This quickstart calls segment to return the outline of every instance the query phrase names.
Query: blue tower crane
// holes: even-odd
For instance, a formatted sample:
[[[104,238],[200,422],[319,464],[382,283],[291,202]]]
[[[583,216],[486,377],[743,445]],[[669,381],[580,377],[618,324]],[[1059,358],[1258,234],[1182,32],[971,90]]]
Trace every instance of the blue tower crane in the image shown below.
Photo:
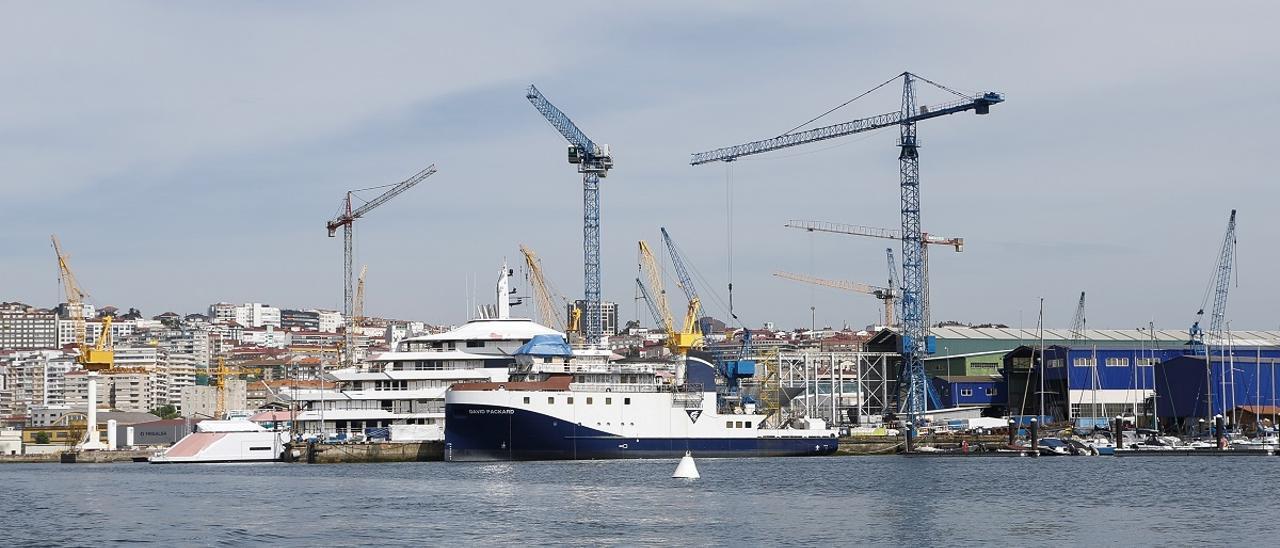
[[[533,84],[526,90],[526,98],[568,142],[568,162],[576,165],[583,178],[583,193],[584,287],[584,297],[585,307],[583,332],[585,340],[593,345],[602,342],[603,328],[601,301],[600,222],[599,179],[606,177],[614,162],[608,145],[598,145],[590,139],[561,111],[541,94]]]
[[[917,421],[927,409],[929,385],[922,360],[927,351],[926,342],[928,327],[923,302],[925,284],[923,259],[919,179],[919,160],[916,124],[921,121],[971,110],[980,115],[988,114],[992,105],[1002,102],[1004,96],[995,92],[985,92],[975,96],[966,95],[909,72],[905,72],[854,98],[862,97],[900,78],[904,84],[899,111],[802,131],[793,130],[776,137],[693,154],[690,165],[699,165],[717,161],[732,161],[742,157],[893,126],[899,126],[902,274],[902,377],[908,380],[906,393],[899,406],[908,418],[907,450],[911,450]],[[959,100],[931,108],[921,107],[917,109],[915,87],[917,79],[958,96]]]

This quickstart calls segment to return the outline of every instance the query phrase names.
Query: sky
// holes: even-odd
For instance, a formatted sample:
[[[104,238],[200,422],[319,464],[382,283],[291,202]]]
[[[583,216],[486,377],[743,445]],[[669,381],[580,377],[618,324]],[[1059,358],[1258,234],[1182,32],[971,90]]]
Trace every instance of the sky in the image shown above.
[[[342,244],[323,230],[347,190],[393,184],[434,163],[439,173],[356,222],[356,268],[368,265],[366,314],[439,323],[464,322],[473,303],[489,303],[500,264],[520,265],[520,243],[536,250],[554,287],[571,298],[582,293],[581,178],[565,160],[565,142],[523,97],[532,82],[596,142],[611,144],[616,167],[601,184],[603,296],[619,303],[621,318],[652,323],[634,299],[638,239],[660,247],[659,226],[668,228],[696,272],[710,314],[726,318],[726,284],[732,279],[734,314],[747,326],[865,326],[881,315],[875,298],[774,278],[775,270],[883,285],[886,241],[784,229],[791,218],[897,228],[900,222],[896,130],[884,130],[761,155],[730,164],[688,165],[690,153],[778,135],[907,70],[964,92],[999,91],[1007,98],[986,116],[959,114],[920,123],[922,224],[929,233],[966,238],[962,254],[935,247],[930,264],[933,319],[1034,327],[1042,298],[1047,327],[1069,327],[1080,291],[1086,292],[1090,328],[1186,328],[1202,305],[1231,208],[1239,209],[1238,258],[1227,317],[1235,329],[1280,329],[1280,297],[1274,289],[1280,221],[1271,146],[1280,120],[1280,42],[1273,31],[1280,4],[1242,1],[1225,10],[1196,3],[925,3],[913,11],[875,2],[643,2],[538,3],[285,2],[151,3],[5,3],[0,6],[0,141],[0,299],[53,307],[62,297],[49,234],[57,234],[91,303],[141,309],[145,314],[202,312],[212,301],[263,302],[282,307],[342,308]],[[900,87],[891,85],[821,119],[826,124],[898,110]],[[920,104],[948,98],[922,86]]]

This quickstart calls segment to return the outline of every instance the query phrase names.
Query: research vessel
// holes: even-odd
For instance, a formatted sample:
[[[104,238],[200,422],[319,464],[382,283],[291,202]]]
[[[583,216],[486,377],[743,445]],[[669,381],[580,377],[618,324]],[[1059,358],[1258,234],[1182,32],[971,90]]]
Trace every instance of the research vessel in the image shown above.
[[[717,373],[709,356],[693,353],[677,363],[610,361],[607,353],[575,350],[558,335],[539,335],[517,350],[509,382],[455,383],[445,394],[445,461],[569,460],[582,459],[677,458],[690,451],[694,457],[745,457],[830,455],[838,448],[837,432],[816,419],[790,421],[785,428],[766,427],[766,414],[757,413],[754,406],[717,395]]]

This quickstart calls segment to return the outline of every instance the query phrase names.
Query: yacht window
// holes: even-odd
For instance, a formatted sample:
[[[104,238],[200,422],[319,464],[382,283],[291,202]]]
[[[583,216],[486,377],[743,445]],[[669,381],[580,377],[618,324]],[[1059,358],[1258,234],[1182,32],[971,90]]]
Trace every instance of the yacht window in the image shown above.
[[[624,399],[624,405],[630,405],[631,403],[631,398],[627,397],[625,398]]]
[[[484,341],[468,340],[466,343],[466,347],[471,348],[482,347],[486,346]]]
[[[524,397],[523,399],[523,403],[525,404],[529,404],[530,402],[530,397]]]
[[[611,405],[612,401],[611,397],[606,397],[605,400],[605,404],[607,405]]]
[[[547,403],[550,404],[554,404],[554,397],[548,397],[547,399]]]

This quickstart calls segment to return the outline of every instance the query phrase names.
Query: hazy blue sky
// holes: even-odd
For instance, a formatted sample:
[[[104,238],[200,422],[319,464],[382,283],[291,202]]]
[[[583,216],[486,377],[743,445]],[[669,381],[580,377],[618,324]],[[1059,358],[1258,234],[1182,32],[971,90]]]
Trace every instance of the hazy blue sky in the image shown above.
[[[865,325],[879,316],[875,299],[772,279],[774,269],[877,283],[885,279],[884,241],[809,234],[781,227],[793,217],[892,227],[899,223],[896,131],[890,130],[757,157],[734,165],[687,166],[689,153],[776,135],[906,69],[959,89],[1003,91],[1008,99],[988,116],[956,115],[920,124],[924,229],[967,238],[964,254],[934,250],[932,265],[934,319],[1034,324],[1038,298],[1045,297],[1049,326],[1068,326],[1079,290],[1088,290],[1090,326],[1184,328],[1201,304],[1230,208],[1239,208],[1239,286],[1233,289],[1229,317],[1237,328],[1277,328],[1280,224],[1272,154],[1280,123],[1279,7],[1268,1],[1209,6],[1198,3],[939,3],[648,2],[490,3],[5,3],[0,21],[0,203],[0,298],[50,306],[60,297],[49,233],[59,234],[80,280],[98,305],[137,306],[147,313],[199,311],[215,300],[340,308],[341,239],[328,239],[323,226],[347,189],[394,183],[435,162],[439,173],[357,224],[358,262],[369,265],[367,309],[370,314],[450,323],[465,319],[467,277],[478,277],[485,303],[499,262],[518,263],[520,242],[538,251],[556,287],[575,296],[581,292],[581,182],[565,158],[563,141],[524,99],[523,88],[532,81],[597,141],[613,145],[617,167],[602,185],[604,293],[632,319],[637,239],[657,240],[665,225],[720,294],[727,277],[726,178],[733,186],[735,307],[746,324],[808,325],[811,303],[821,324]],[[831,122],[896,110],[898,90],[890,88],[834,114]]]

